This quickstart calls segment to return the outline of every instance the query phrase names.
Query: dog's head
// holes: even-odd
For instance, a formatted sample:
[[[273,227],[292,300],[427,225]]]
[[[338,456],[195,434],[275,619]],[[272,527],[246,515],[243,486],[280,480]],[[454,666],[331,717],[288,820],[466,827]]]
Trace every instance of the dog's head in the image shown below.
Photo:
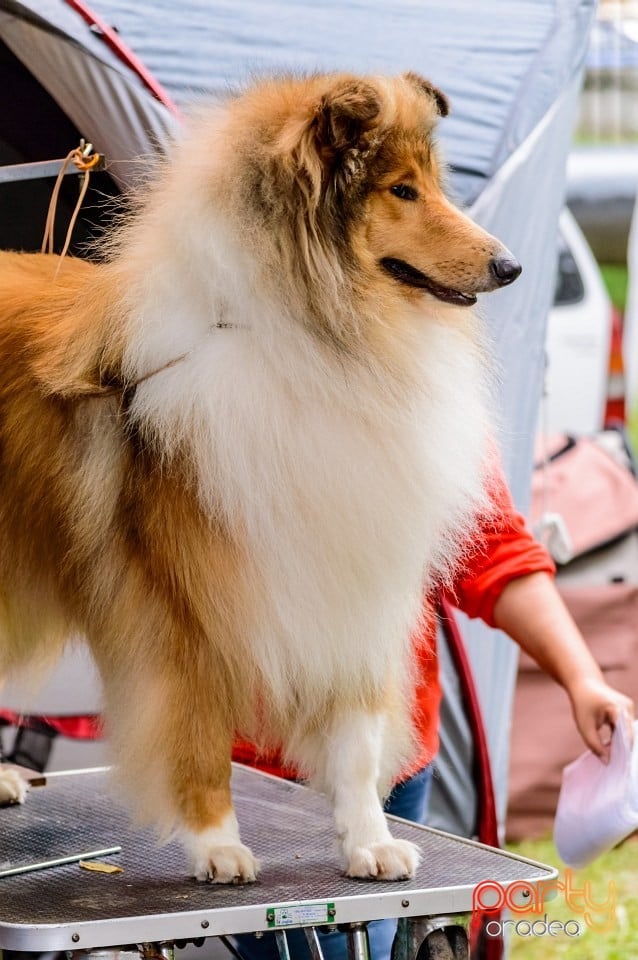
[[[266,176],[263,168],[253,182],[253,196],[259,195],[264,209],[292,225],[294,243],[312,268],[313,249],[337,246],[341,264],[370,280],[412,300],[425,294],[447,304],[472,305],[478,293],[494,290],[513,282],[522,270],[510,252],[449,202],[442,189],[442,167],[433,137],[437,120],[448,113],[448,101],[436,87],[413,72],[394,79],[340,75],[273,82],[262,104],[261,129],[269,164]]]

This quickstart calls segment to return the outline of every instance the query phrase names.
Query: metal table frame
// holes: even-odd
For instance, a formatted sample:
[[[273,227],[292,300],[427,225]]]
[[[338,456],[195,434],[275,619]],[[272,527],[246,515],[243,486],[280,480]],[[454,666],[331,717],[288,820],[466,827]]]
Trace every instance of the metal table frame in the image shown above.
[[[343,877],[334,841],[332,815],[324,798],[308,789],[243,767],[233,768],[233,793],[243,837],[264,864],[258,883],[238,887],[200,884],[188,878],[182,850],[175,842],[158,848],[152,832],[132,830],[125,807],[118,801],[105,769],[48,775],[45,787],[32,790],[25,806],[0,809],[0,869],[22,868],[122,845],[122,853],[105,859],[124,867],[122,874],[106,875],[80,870],[77,862],[0,877],[0,949],[31,952],[76,951],[119,954],[125,945],[135,944],[146,960],[171,956],[175,942],[243,933],[274,932],[282,960],[288,960],[287,928],[304,928],[313,960],[322,958],[316,930],[336,925],[347,932],[352,960],[368,960],[366,923],[389,917],[400,918],[393,960],[411,960],[428,937],[445,937],[452,960],[467,958],[466,923],[477,883],[490,879],[504,886],[545,883],[558,875],[553,868],[393,817],[393,834],[417,843],[424,853],[415,877],[410,881],[382,882],[355,880]]]

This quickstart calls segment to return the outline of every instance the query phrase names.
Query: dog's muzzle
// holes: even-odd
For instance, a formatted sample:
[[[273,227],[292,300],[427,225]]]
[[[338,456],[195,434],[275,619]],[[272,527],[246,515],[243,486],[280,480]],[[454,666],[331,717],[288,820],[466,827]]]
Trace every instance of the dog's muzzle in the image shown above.
[[[507,255],[494,257],[489,262],[483,284],[477,286],[476,292],[463,292],[439,283],[402,259],[389,257],[385,257],[380,260],[380,266],[394,279],[407,286],[425,291],[443,302],[464,306],[470,306],[476,303],[477,298],[476,293],[489,292],[508,285],[515,281],[522,271],[522,266],[508,253]]]
[[[444,286],[431,279],[406,261],[396,258],[385,257],[381,259],[380,264],[385,271],[396,280],[407,286],[426,291],[436,298],[444,302],[467,306],[473,305],[477,299],[474,294],[467,294]]]

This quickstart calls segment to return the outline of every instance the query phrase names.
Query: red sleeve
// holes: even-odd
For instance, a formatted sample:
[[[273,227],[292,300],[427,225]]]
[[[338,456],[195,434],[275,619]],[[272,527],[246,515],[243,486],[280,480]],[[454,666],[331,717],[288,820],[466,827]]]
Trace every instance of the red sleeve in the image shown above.
[[[493,618],[494,606],[507,584],[518,577],[541,571],[551,574],[555,573],[555,566],[545,547],[533,538],[522,515],[517,512],[499,466],[495,469],[489,484],[489,495],[495,511],[481,522],[477,537],[460,569],[448,596],[451,602],[469,616],[473,618],[479,617],[491,626],[495,626]]]

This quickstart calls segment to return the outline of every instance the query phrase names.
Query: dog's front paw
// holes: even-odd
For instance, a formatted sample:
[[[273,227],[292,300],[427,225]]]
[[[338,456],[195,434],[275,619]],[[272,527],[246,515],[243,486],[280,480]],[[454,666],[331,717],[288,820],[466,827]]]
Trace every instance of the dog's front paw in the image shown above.
[[[193,874],[198,881],[205,881],[221,884],[237,884],[255,882],[260,865],[258,861],[253,855],[250,849],[241,843],[225,845],[211,846],[197,854],[193,861]]]
[[[192,866],[192,875],[199,881],[223,884],[237,884],[255,882],[260,865],[250,849],[241,843],[236,819],[232,811],[221,821],[219,826],[198,831],[184,830],[183,841]]]
[[[358,878],[385,880],[391,881],[409,879],[413,876],[419,861],[419,850],[412,842],[396,839],[386,841],[372,844],[368,846],[358,846],[353,849],[348,859],[347,876]]]
[[[23,803],[26,798],[28,787],[27,783],[15,769],[0,767],[0,806]]]

